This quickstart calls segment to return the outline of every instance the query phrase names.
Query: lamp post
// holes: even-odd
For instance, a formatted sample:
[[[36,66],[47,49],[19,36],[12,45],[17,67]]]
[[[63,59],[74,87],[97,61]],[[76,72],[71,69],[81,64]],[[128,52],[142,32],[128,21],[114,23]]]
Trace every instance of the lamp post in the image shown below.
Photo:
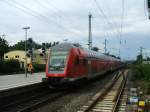
[[[27,78],[27,30],[31,28],[29,27],[24,27],[21,29],[25,30],[25,75]]]
[[[91,22],[92,14],[89,14],[89,34],[88,43],[90,51],[92,48],[92,37],[91,26]]]

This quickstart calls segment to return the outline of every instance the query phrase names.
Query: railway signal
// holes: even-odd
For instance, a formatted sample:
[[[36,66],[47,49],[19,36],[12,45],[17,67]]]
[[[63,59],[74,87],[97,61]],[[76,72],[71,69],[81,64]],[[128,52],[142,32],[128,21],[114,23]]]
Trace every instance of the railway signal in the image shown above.
[[[45,48],[46,44],[44,43],[42,43],[42,46],[40,55],[43,56],[46,54],[46,46]]]
[[[45,49],[46,51],[45,47],[45,43],[42,43],[42,53],[45,53]]]
[[[32,58],[33,52],[33,47],[32,49],[33,43],[33,42],[32,38],[29,38],[27,44],[28,42],[28,48],[29,46],[27,53],[28,56]]]

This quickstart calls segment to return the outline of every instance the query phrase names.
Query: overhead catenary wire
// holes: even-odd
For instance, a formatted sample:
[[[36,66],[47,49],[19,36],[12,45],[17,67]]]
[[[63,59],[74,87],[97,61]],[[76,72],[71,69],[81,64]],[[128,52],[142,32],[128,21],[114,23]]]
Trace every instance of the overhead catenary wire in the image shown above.
[[[72,19],[72,18],[67,19],[69,18],[63,15],[65,15],[63,11],[55,6],[56,5],[52,4],[50,0],[47,1],[47,0],[42,1],[42,2],[39,0],[37,0],[37,4],[41,5],[39,6],[45,8],[50,11],[52,10],[49,10],[50,6],[54,13],[53,16],[54,14],[54,16],[59,18],[60,19],[61,17],[61,20],[65,20],[65,22],[67,22],[72,25],[72,22],[76,20]],[[82,33],[84,32],[79,31],[81,30],[76,29],[78,32]],[[47,6],[48,6],[48,7],[47,8]],[[80,27],[80,26],[79,25],[79,27]]]
[[[3,0],[1,1],[9,5],[10,6],[15,8],[18,9],[26,14],[34,17],[39,20],[47,23],[50,24],[50,22],[51,22],[58,26],[58,28],[62,28],[60,29],[65,30],[68,32],[66,33],[72,34],[72,33],[77,35],[77,33],[75,32],[70,31],[70,29],[68,29],[64,26],[49,18],[43,15],[38,12],[31,9],[32,8],[27,7],[24,5],[20,3],[17,3],[19,2],[12,0],[14,1],[10,0],[12,1],[7,0]]]
[[[36,0],[36,2],[41,8],[46,9],[49,13],[49,11],[55,13],[54,15],[53,13],[53,16],[61,18],[59,17],[63,17],[62,16],[59,12],[59,14],[55,14],[59,11],[54,10],[54,8],[52,8],[52,6],[47,4],[46,2],[45,4],[45,0],[41,2],[40,0]],[[49,9],[51,8],[52,10]]]
[[[46,17],[36,12],[29,8],[28,8],[21,4],[15,1],[12,1],[3,0],[2,2],[4,2],[9,5],[22,11],[28,15],[30,15],[36,18],[37,19],[38,19],[47,23],[49,23],[49,22]],[[13,2],[14,2],[16,3],[14,4]]]
[[[107,25],[108,23],[108,27],[109,26],[113,29],[115,29],[116,25],[115,27],[115,22],[114,24],[110,22],[108,18],[101,7],[100,6],[96,0],[94,0],[95,3],[97,7],[99,12],[98,13],[100,17],[102,13],[103,18],[104,16],[104,21],[105,21]],[[120,35],[120,32],[119,31],[115,32],[117,31],[114,32],[114,30],[110,32],[106,32],[107,36],[113,37],[114,34],[112,33],[116,33],[117,37],[121,36]]]
[[[99,11],[102,15],[109,26],[113,28],[111,29],[115,29],[116,24],[115,26],[115,24],[110,22],[108,18],[101,7],[97,1],[98,0],[94,0],[95,3]],[[120,32],[119,31],[116,32],[119,38],[120,35]]]
[[[119,45],[122,45],[121,44],[121,39],[123,31],[124,17],[124,11],[125,9],[124,4],[124,0],[122,0],[122,8],[121,21],[120,29],[121,30],[117,31],[119,40]],[[94,0],[94,1],[96,5],[99,10],[99,11],[103,16],[108,25],[112,28],[114,28],[118,26],[114,23],[111,23],[106,15],[101,7],[97,1],[98,0]],[[120,49],[119,51],[119,57],[120,55]],[[120,47],[121,46],[119,46],[119,47]]]
[[[54,3],[53,5],[51,0],[44,0],[44,3],[45,1],[47,5],[48,3],[53,9],[54,7],[55,11],[60,13],[61,15],[62,13],[61,17],[62,15],[63,17],[63,11],[55,6]],[[46,2],[46,1],[47,1],[48,2]]]
[[[4,2],[10,6],[20,10],[26,14],[34,17],[37,19],[41,20],[41,18],[38,18],[40,17],[22,8],[17,6],[18,5],[11,4],[13,3],[6,1],[8,0],[4,0],[0,2]]]
[[[95,21],[93,22],[93,25],[95,23],[99,24],[96,20],[98,19],[97,17],[102,17],[102,15],[99,13],[99,10],[97,10],[95,9],[95,6],[93,6],[95,4],[94,2],[96,1],[91,1],[92,3],[91,3],[92,4],[90,9],[90,12],[92,12],[95,15],[98,13],[98,16],[95,16],[93,17],[93,20],[95,20]],[[104,38],[110,37],[111,38],[113,36],[113,32],[106,31],[106,35],[108,36]],[[108,22],[106,20],[104,20],[104,23],[109,25]],[[91,10],[93,10],[93,12]],[[94,4],[93,4],[94,3]],[[96,25],[96,24],[95,24]]]
[[[20,5],[26,9],[42,17],[44,18],[42,19],[45,19],[48,23],[51,22],[55,23],[60,29],[61,26],[62,29],[67,31],[68,33],[72,33],[77,34],[69,30],[64,26],[61,24],[60,24],[53,20],[39,13],[40,12],[35,11],[30,8],[29,8],[22,4],[17,2],[14,0],[13,0],[16,4]]]
[[[125,6],[124,2],[126,1],[122,0],[122,8],[121,21],[120,32],[119,45],[119,58],[121,55],[121,47],[122,41],[121,41],[123,36],[123,32],[124,18]]]
[[[122,38],[123,34],[122,36],[123,30],[124,18],[124,13],[125,9],[124,0],[122,0],[122,10],[121,21],[121,25],[120,38]]]
[[[114,27],[116,27],[116,28],[118,27],[118,35],[120,35],[118,37],[119,38],[119,42],[121,44],[121,37],[122,37],[123,20],[124,21],[124,1],[122,3],[121,7],[122,7],[121,18],[120,20],[121,20],[121,25],[120,26],[117,26],[117,23],[115,21],[112,21],[114,23]],[[106,8],[109,9],[109,12],[110,10],[109,7]],[[110,15],[109,15],[110,18]],[[112,16],[111,17],[113,18]],[[107,6],[109,6],[107,5]]]
[[[104,35],[103,36],[104,39],[107,39],[107,43],[108,42],[108,38],[111,38],[111,34],[110,36],[108,31],[105,31]],[[93,21],[93,26],[97,24],[98,24],[97,21]],[[93,20],[95,20],[94,18]],[[108,48],[108,46],[106,47]],[[104,50],[103,48],[102,50]],[[108,49],[106,50],[108,51]]]
[[[90,12],[92,12],[94,15],[97,15],[97,16],[95,16],[93,17],[93,20],[95,20],[93,23],[94,25],[97,25],[99,24],[98,21],[95,21],[99,19],[97,17],[100,17],[101,18],[103,15],[100,14],[99,12],[99,10],[96,10],[94,3],[95,4],[95,1],[92,0],[92,1],[90,1],[91,2],[91,8],[90,8]],[[113,37],[114,34],[113,33],[112,31],[108,31],[108,30],[105,31],[104,37],[106,39],[110,38],[111,39],[111,37]],[[104,24],[108,24],[109,26],[110,24],[108,24],[107,20],[104,20]],[[94,24],[95,22],[96,24]],[[98,13],[98,15],[97,14]],[[92,10],[92,11],[91,11]]]
[[[42,1],[44,9],[46,6],[47,6],[52,8],[55,14],[54,13],[55,17],[59,16],[57,17],[62,19],[60,20],[65,20],[63,21],[70,23],[68,24],[74,25],[71,23],[77,20],[70,18],[68,20],[68,17],[66,17],[64,12],[62,10],[55,6],[55,4],[51,3],[53,2],[49,0],[45,0],[43,1]],[[79,33],[84,33],[80,30],[77,29],[79,28],[73,28]],[[80,24],[79,23],[78,27],[82,26]],[[38,0],[38,1],[39,1],[40,0]],[[47,7],[47,9],[48,9],[48,8]],[[77,24],[76,23],[76,25],[77,25]],[[75,33],[76,33],[76,32],[75,31]]]

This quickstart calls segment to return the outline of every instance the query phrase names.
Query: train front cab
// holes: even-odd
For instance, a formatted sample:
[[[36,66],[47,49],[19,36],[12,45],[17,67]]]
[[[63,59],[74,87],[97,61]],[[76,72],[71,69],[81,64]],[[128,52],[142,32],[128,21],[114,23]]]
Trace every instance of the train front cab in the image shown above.
[[[55,49],[57,50],[52,50],[50,51],[46,67],[46,75],[47,79],[49,82],[54,84],[58,82],[61,82],[64,77],[66,77],[66,68],[68,61],[68,59],[69,51],[65,50],[59,50]]]
[[[48,62],[46,68],[46,76],[49,82],[56,83],[61,83],[68,82],[80,79],[84,77],[87,73],[86,63],[87,63],[84,57],[84,52],[78,48],[73,47],[66,51],[62,51],[56,50],[57,51],[51,50],[48,60]]]

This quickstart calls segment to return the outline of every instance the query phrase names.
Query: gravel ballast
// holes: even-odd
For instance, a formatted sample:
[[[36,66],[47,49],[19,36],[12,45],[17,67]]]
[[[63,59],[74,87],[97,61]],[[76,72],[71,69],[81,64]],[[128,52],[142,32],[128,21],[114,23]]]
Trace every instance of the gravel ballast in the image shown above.
[[[111,80],[114,74],[113,73],[108,75],[104,77],[102,77],[100,78],[95,81],[92,81],[92,83],[87,84],[82,87],[77,88],[68,94],[62,97],[51,103],[49,103],[33,111],[36,112],[77,112],[77,110],[79,110],[81,106],[82,106],[88,102],[88,100],[92,98],[97,92],[98,91],[102,88],[103,88],[104,84],[105,86],[107,82]]]

